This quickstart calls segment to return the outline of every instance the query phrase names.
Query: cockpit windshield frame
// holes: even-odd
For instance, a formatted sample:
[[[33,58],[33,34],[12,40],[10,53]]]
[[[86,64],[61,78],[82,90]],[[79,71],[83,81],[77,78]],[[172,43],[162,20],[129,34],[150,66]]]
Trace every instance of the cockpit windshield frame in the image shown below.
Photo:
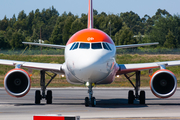
[[[112,50],[110,46],[109,47],[108,43],[104,42],[90,43],[80,42],[76,42],[71,46],[70,50],[81,49],[91,49],[96,50],[103,49],[111,51]]]

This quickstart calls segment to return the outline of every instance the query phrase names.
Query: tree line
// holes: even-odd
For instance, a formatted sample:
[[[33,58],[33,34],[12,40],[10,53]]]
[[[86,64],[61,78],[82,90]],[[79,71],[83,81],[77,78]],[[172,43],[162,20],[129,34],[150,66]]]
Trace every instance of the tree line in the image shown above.
[[[37,42],[41,38],[45,43],[50,44],[60,44],[65,45],[68,40],[73,34],[82,29],[87,28],[87,14],[81,14],[81,16],[74,15],[70,12],[68,13],[64,12],[61,16],[58,11],[52,6],[52,7],[48,9],[43,9],[41,12],[38,8],[34,11],[31,11],[27,16],[23,10],[19,13],[17,17],[14,14],[12,18],[3,17],[5,18],[0,21],[0,49],[22,49],[26,47],[22,43],[23,41],[32,42]],[[173,49],[174,48],[180,48],[180,15],[171,15],[167,10],[158,9],[154,16],[151,17],[147,14],[142,18],[137,14],[132,11],[118,14],[114,15],[115,14],[107,14],[104,12],[100,13],[99,14],[97,10],[93,10],[94,18],[94,27],[103,31],[110,35],[116,45],[120,45],[142,43],[155,42],[159,42],[159,46],[152,46],[150,47],[167,48]]]

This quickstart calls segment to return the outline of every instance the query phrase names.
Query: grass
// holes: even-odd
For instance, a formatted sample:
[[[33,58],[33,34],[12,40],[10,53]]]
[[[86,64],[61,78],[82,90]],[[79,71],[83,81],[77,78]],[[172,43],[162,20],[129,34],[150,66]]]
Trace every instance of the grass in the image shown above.
[[[162,54],[154,55],[150,55],[128,54],[125,54],[121,55],[117,55],[116,58],[117,63],[121,64],[134,63],[141,63],[154,62],[165,61],[180,60],[180,55],[174,55],[168,54],[160,55]],[[16,60],[23,61],[35,62],[52,63],[63,63],[64,61],[64,56],[62,55],[10,55],[0,54],[0,59]],[[57,75],[54,80],[53,80],[49,86],[50,87],[84,87],[84,85],[73,85],[67,82],[66,79],[67,78],[61,78],[61,76]],[[114,82],[112,84],[104,85],[100,85],[97,87],[132,87],[128,80],[122,75],[120,77],[116,77]],[[15,67],[11,66],[0,65],[0,87],[3,87],[3,80],[6,73]],[[33,76],[31,77],[32,81],[32,87],[40,87],[40,72],[37,70],[33,70]],[[149,71],[142,71],[141,74],[141,86],[149,86],[149,82],[150,78],[148,72]],[[178,80],[178,86],[180,86],[180,66],[176,66],[172,67],[169,67],[167,68],[175,74]],[[132,81],[135,82],[135,77],[132,77]],[[47,76],[46,77],[47,79],[51,79]],[[158,69],[154,69],[154,73],[156,70]]]

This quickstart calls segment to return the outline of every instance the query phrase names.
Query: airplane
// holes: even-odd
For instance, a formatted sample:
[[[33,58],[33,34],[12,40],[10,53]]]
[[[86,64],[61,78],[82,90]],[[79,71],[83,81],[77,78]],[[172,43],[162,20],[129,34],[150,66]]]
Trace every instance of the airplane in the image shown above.
[[[121,45],[116,46],[110,36],[104,32],[100,30],[93,28],[93,7],[92,0],[89,0],[88,21],[87,28],[79,31],[72,36],[68,41],[66,45],[43,44],[27,42],[23,42],[23,44],[35,45],[39,46],[50,47],[54,48],[65,49],[65,62],[61,64],[44,63],[30,62],[0,59],[0,64],[14,66],[15,68],[11,70],[5,75],[4,80],[4,85],[5,89],[9,95],[19,98],[25,96],[29,92],[31,85],[31,78],[28,72],[21,68],[35,69],[40,71],[40,82],[41,90],[35,90],[35,104],[40,104],[42,99],[46,99],[46,104],[52,104],[52,91],[48,90],[46,94],[46,89],[51,82],[57,74],[64,74],[68,82],[74,84],[83,84],[88,86],[88,91],[89,97],[85,97],[85,106],[96,107],[96,99],[93,95],[93,87],[96,85],[105,84],[109,84],[113,82],[116,75],[123,75],[127,78],[134,88],[134,90],[129,90],[128,95],[128,103],[133,104],[135,99],[139,101],[140,104],[145,104],[145,91],[141,90],[140,92],[140,79],[142,70],[151,70],[156,68],[160,68],[150,77],[150,86],[152,93],[156,96],[160,98],[167,98],[172,96],[175,92],[177,88],[177,80],[173,72],[166,69],[166,67],[171,66],[180,65],[180,60],[176,61],[172,61],[149,63],[123,64],[118,64],[115,59],[116,53],[116,49],[132,48],[135,47],[152,45],[156,45],[159,43],[145,43],[141,44]],[[133,73],[136,77],[136,81],[134,85],[131,80],[131,76],[128,76],[128,73]],[[45,76],[47,73],[51,78],[46,85]],[[47,72],[53,73],[53,75],[49,75]]]

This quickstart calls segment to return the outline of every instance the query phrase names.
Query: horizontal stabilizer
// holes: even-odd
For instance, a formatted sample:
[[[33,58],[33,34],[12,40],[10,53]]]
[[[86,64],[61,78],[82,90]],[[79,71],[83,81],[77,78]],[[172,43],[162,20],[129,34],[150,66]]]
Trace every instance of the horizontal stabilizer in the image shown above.
[[[61,45],[47,44],[36,43],[28,42],[21,42],[24,44],[33,45],[45,47],[50,47],[55,48],[62,49],[66,47],[65,45]]]
[[[116,46],[117,49],[130,48],[139,47],[143,46],[156,45],[160,43],[156,42],[154,43],[148,43],[138,44],[124,45]]]

